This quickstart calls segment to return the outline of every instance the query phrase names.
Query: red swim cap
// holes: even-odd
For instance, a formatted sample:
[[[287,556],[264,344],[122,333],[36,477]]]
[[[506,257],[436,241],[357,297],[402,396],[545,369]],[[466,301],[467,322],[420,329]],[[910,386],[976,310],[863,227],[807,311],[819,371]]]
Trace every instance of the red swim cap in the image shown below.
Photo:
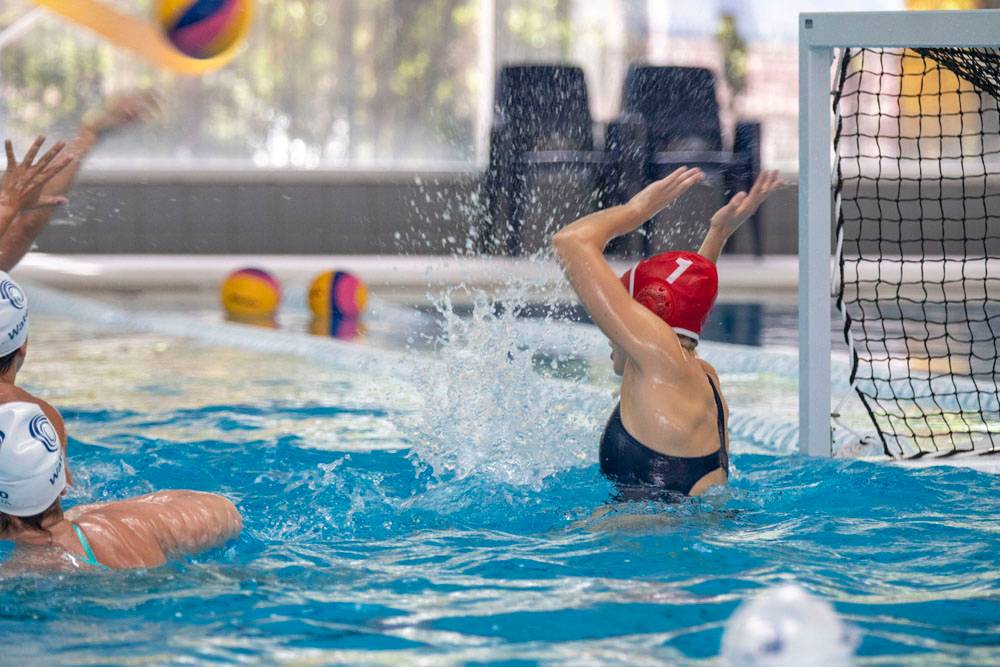
[[[633,298],[653,312],[673,328],[676,333],[698,340],[703,326],[714,303],[718,290],[718,276],[715,264],[697,253],[686,251],[673,251],[660,254],[642,261],[622,276],[622,282]]]

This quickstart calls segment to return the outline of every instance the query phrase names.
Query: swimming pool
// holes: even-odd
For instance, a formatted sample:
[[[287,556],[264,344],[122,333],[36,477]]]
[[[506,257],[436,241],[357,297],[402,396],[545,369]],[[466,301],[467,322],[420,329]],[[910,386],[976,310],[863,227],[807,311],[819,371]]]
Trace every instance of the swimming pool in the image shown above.
[[[151,571],[0,579],[0,623],[7,661],[29,664],[73,663],[458,664],[502,661],[589,664],[704,663],[718,654],[723,624],[743,598],[764,586],[793,579],[830,601],[863,635],[858,654],[877,664],[995,664],[1000,658],[1000,585],[997,564],[999,478],[957,467],[911,468],[844,459],[822,460],[791,456],[795,438],[784,425],[795,418],[794,360],[784,353],[714,345],[705,351],[720,367],[734,411],[734,478],[729,488],[701,501],[667,508],[627,507],[597,518],[610,493],[596,466],[596,437],[614,400],[605,346],[589,326],[530,323],[482,307],[468,318],[444,317],[450,344],[398,350],[400,325],[419,338],[418,320],[375,304],[367,342],[356,344],[219,323],[202,312],[140,314],[28,288],[36,310],[25,383],[63,409],[72,438],[70,454],[77,481],[71,502],[106,500],[173,486],[218,491],[236,500],[247,521],[241,538],[228,546]],[[560,355],[557,346],[584,351],[577,357]]]

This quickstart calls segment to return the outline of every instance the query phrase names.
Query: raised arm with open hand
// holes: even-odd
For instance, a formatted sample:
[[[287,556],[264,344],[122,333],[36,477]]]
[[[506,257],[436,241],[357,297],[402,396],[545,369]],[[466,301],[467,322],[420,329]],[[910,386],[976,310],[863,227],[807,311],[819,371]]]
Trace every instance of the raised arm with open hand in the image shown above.
[[[640,366],[646,363],[663,364],[674,357],[663,351],[671,338],[674,344],[670,349],[680,350],[675,333],[649,310],[634,300],[605,259],[603,253],[606,244],[613,238],[633,231],[702,180],[704,176],[700,170],[684,167],[649,185],[624,205],[614,206],[588,215],[567,225],[554,236],[553,245],[571,285],[593,320],[611,341],[623,348],[630,358]]]
[[[740,192],[733,196],[729,202],[715,213],[711,218],[709,230],[698,252],[701,255],[712,261],[717,262],[722,249],[730,237],[759,207],[781,184],[777,171],[762,171],[749,192]]]
[[[683,167],[676,170],[666,177],[652,183],[638,193],[624,205],[613,206],[588,215],[568,225],[556,234],[557,252],[561,245],[575,245],[583,243],[602,251],[610,240],[633,231],[673,202],[692,187],[703,180],[704,176],[700,169]],[[559,252],[560,257],[566,262],[566,258],[563,253]]]
[[[68,191],[86,156],[102,137],[127,126],[143,122],[157,114],[161,108],[159,95],[149,91],[133,91],[112,97],[98,110],[88,115],[74,138],[68,145],[65,152],[71,159],[69,165],[49,180],[41,194],[57,203],[63,201],[62,196]],[[0,270],[10,271],[24,256],[51,219],[54,210],[51,206],[34,208],[22,211],[8,230],[6,226],[2,227],[7,233],[0,233]]]
[[[39,136],[28,150],[22,162],[18,163],[11,140],[5,140],[7,164],[3,178],[0,182],[0,207],[11,219],[20,211],[39,206],[53,206],[65,203],[65,197],[46,195],[42,194],[43,186],[72,161],[71,156],[61,154],[65,146],[65,142],[59,142],[52,146],[36,163],[35,159],[45,140],[45,136]]]

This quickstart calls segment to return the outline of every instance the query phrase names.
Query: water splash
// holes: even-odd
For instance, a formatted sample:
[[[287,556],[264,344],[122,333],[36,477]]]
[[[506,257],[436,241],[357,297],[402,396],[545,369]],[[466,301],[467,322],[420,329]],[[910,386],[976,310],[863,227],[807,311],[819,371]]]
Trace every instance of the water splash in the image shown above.
[[[550,357],[526,336],[520,315],[546,288],[542,285],[513,281],[496,296],[460,285],[430,298],[441,320],[441,333],[436,336],[438,366],[431,372],[411,379],[425,400],[418,410],[400,416],[404,430],[410,434],[415,457],[432,467],[438,476],[459,479],[480,474],[500,483],[539,488],[545,478],[569,468],[593,464],[595,443],[602,416],[609,408],[613,397],[609,391],[597,389],[583,377],[550,377],[560,366],[560,357]],[[472,300],[471,315],[462,317],[455,306],[456,293]]]

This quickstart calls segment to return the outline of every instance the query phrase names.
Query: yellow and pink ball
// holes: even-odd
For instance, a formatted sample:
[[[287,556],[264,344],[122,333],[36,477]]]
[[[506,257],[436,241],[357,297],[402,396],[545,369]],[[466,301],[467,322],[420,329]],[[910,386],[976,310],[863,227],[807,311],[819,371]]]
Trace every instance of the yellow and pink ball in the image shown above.
[[[359,318],[367,304],[367,287],[357,276],[345,271],[327,271],[316,277],[310,285],[308,296],[309,307],[315,317],[332,317],[351,320]]]
[[[227,315],[234,319],[247,320],[266,320],[275,318],[282,296],[280,282],[264,269],[249,267],[234,271],[227,276],[220,287],[220,299]]]
[[[189,57],[207,59],[219,56],[236,47],[247,36],[252,19],[253,0],[160,0],[156,12],[156,17],[165,35],[174,47]]]

